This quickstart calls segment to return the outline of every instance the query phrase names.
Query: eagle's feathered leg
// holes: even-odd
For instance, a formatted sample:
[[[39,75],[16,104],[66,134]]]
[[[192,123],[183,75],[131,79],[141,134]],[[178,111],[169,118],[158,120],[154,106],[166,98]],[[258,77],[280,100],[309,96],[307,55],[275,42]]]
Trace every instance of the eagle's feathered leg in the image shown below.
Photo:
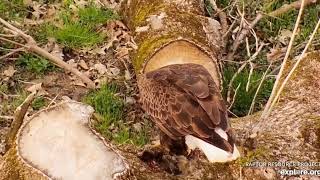
[[[185,145],[185,141],[184,137],[181,137],[181,139],[175,140],[171,139],[169,136],[162,132],[160,132],[160,144],[168,151],[176,155],[186,155],[188,154],[187,149],[188,149],[186,143]]]

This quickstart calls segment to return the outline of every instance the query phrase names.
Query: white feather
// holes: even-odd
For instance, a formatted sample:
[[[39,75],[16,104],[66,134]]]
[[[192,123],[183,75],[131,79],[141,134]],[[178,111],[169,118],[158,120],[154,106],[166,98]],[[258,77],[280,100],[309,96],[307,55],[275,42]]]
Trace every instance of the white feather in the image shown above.
[[[202,140],[191,135],[187,135],[185,138],[185,141],[189,149],[193,149],[198,148],[206,155],[207,159],[211,162],[225,162],[234,160],[241,156],[236,146],[234,144],[234,149],[233,153],[228,152],[223,150],[208,143]],[[218,132],[220,132],[219,129]],[[221,136],[219,133],[218,134]]]
[[[228,141],[228,136],[226,132],[220,128],[216,128],[214,129],[217,134],[221,137],[227,141]]]

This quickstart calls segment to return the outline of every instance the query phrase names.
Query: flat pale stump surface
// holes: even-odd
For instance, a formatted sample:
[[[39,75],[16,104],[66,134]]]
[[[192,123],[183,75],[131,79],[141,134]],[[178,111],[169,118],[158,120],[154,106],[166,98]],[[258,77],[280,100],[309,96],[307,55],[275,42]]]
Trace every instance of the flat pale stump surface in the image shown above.
[[[20,130],[17,137],[17,155],[21,157],[21,161],[37,170],[44,176],[54,179],[98,180],[112,179],[115,175],[126,171],[127,167],[121,156],[114,152],[112,148],[107,146],[104,140],[102,139],[90,128],[88,120],[93,112],[92,107],[80,103],[72,102],[68,102],[41,112],[32,117]]]

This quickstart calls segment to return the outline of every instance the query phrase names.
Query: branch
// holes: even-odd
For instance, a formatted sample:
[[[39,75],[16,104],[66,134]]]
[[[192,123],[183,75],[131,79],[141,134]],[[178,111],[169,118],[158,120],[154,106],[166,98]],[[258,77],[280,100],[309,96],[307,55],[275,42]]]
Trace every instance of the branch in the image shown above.
[[[1,119],[11,120],[15,118],[12,116],[0,116],[0,120]]]
[[[302,0],[301,8],[300,8],[299,12],[295,25],[290,41],[288,47],[283,61],[279,72],[276,79],[273,89],[267,103],[261,116],[261,119],[265,119],[269,114],[270,113],[269,109],[274,99],[276,91],[285,67],[290,54],[291,48],[292,48],[296,33],[297,33],[300,21],[304,8],[304,6],[305,0]]]
[[[211,4],[213,8],[217,13],[219,17],[221,23],[222,33],[223,34],[224,34],[228,31],[228,27],[227,16],[225,12],[219,8],[218,7],[215,0],[209,0],[209,1]]]
[[[5,152],[11,148],[14,143],[16,136],[16,135],[22,124],[26,113],[30,105],[33,101],[36,96],[36,92],[37,94],[36,90],[35,92],[31,93],[19,107],[15,110],[14,115],[14,119],[12,123],[11,128],[7,136],[6,141],[6,145]]]
[[[285,79],[282,83],[276,95],[273,100],[269,109],[266,115],[267,118],[270,113],[271,113],[272,109],[273,108],[281,93],[284,88],[284,87],[287,83],[291,77],[294,71],[295,71],[299,64],[302,60],[304,56],[312,42],[312,41],[314,38],[316,33],[319,28],[320,24],[320,19],[319,19],[317,24],[309,40],[302,53],[299,57],[297,61],[294,65],[294,66],[290,71],[286,78]]]
[[[0,37],[0,39],[2,39],[15,44],[25,47],[30,51],[40,55],[44,57],[61,68],[66,69],[64,70],[69,71],[77,76],[90,88],[94,89],[96,87],[95,86],[94,82],[90,80],[87,76],[83,74],[75,68],[72,67],[61,59],[51,54],[45,50],[39,47],[34,39],[30,36],[24,33],[24,32],[17,28],[13,26],[9,23],[1,18],[0,19],[0,23],[1,23],[11,30],[15,32],[20,36],[27,42],[27,46],[19,43],[17,44],[16,42],[3,38]]]
[[[231,97],[230,99],[232,85],[235,79],[240,72],[241,74],[241,71],[245,68],[247,64],[252,62],[258,55],[261,51],[265,44],[263,42],[259,47],[259,49],[249,58],[250,59],[246,61],[242,64],[238,70],[233,76],[230,81],[228,85],[227,98],[227,102],[230,103],[231,99]]]
[[[283,6],[276,10],[268,14],[258,13],[256,17],[249,25],[242,29],[236,39],[235,39],[230,52],[228,54],[226,58],[228,60],[232,61],[235,53],[244,39],[249,34],[250,30],[254,28],[257,23],[262,19],[269,16],[272,17],[276,17],[289,11],[293,9],[299,9],[301,6],[301,2],[303,1],[296,1],[292,3],[288,5],[288,4],[283,5]],[[304,3],[304,7],[317,2],[317,0],[305,0]]]
[[[10,56],[18,52],[25,51],[25,48],[23,47],[21,48],[20,48],[12,50],[8,53],[2,56],[0,56],[0,60],[1,60]]]
[[[0,23],[1,23],[11,30],[15,32],[29,43],[36,44],[35,40],[30,36],[24,33],[24,32],[17,28],[12,25],[6,21],[4,19],[0,18]]]

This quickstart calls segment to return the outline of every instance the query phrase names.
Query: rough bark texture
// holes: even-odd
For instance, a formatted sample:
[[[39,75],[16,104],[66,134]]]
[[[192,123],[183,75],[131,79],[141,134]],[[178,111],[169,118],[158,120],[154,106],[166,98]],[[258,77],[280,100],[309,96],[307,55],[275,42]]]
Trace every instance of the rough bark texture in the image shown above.
[[[182,171],[182,175],[176,176],[167,174],[164,170],[156,170],[141,162],[136,156],[137,152],[134,150],[129,150],[123,154],[128,159],[133,175],[131,178],[144,179],[241,179],[291,179],[298,176],[281,176],[278,171],[282,169],[319,169],[319,166],[297,166],[293,167],[283,166],[246,167],[246,164],[252,162],[286,162],[290,161],[303,162],[320,162],[320,95],[319,91],[320,85],[320,51],[308,54],[298,68],[294,76],[289,82],[277,105],[268,120],[261,124],[261,133],[257,138],[253,149],[247,148],[246,137],[252,128],[259,123],[260,112],[253,115],[241,118],[232,119],[232,126],[237,136],[239,147],[241,151],[242,157],[234,162],[228,163],[210,163],[201,158],[196,160],[180,161],[179,166]],[[317,179],[318,176],[303,175],[303,179]],[[286,68],[287,72],[291,65]]]
[[[174,42],[181,41],[187,42],[200,50],[198,53],[201,56],[207,56],[210,62],[207,66],[214,66],[216,75],[220,77],[217,59],[220,59],[221,44],[220,24],[216,21],[210,18],[204,17],[204,5],[202,0],[159,0],[155,1],[151,0],[128,0],[122,4],[122,8],[123,16],[127,24],[134,34],[134,38],[139,48],[132,54],[132,62],[137,73],[143,72],[148,61],[161,49]],[[192,48],[186,48],[185,52],[192,51]]]
[[[259,156],[257,159],[264,162],[279,161],[320,162],[320,94],[319,90],[320,86],[320,51],[310,53],[305,57],[292,78],[287,85],[277,105],[268,119],[258,124],[261,130],[261,135],[257,137],[257,149],[262,150]],[[260,114],[259,112],[255,115],[234,120],[233,126],[240,138],[252,128],[252,126],[257,125]],[[313,166],[305,167],[299,166],[294,169],[319,169],[319,166]],[[290,65],[285,68],[288,73],[292,65],[295,62],[291,61]],[[276,170],[283,169],[288,169],[291,167],[282,167],[272,168]],[[306,176],[310,178],[312,176]]]
[[[278,161],[320,162],[320,95],[319,91],[320,83],[320,52],[315,52],[308,55],[301,64],[295,76],[291,79],[281,97],[278,104],[270,116],[265,122],[261,124],[261,133],[253,143],[248,142],[245,138],[253,127],[259,124],[260,113],[259,112],[251,116],[236,119],[232,119],[232,126],[235,130],[238,137],[238,143],[242,152],[243,157],[233,163],[221,164],[211,164],[204,161],[189,161],[182,165],[183,172],[181,176],[172,176],[160,171],[154,171],[148,168],[144,165],[130,152],[125,155],[130,161],[133,173],[139,179],[237,179],[241,178],[246,179],[276,179],[283,178],[276,171],[280,169],[319,169],[319,167],[273,167],[251,168],[242,166],[251,161],[271,162]],[[221,41],[218,23],[212,23],[208,26],[212,22],[217,22],[203,17],[204,14],[202,1],[198,0],[161,0],[157,1],[149,0],[129,0],[124,3],[123,9],[125,20],[129,27],[133,32],[138,48],[131,56],[137,74],[145,72],[148,61],[157,55],[167,45],[182,39],[193,44],[210,57],[217,67],[221,58]],[[160,17],[161,20],[152,22],[155,17]],[[185,47],[179,53],[189,50]],[[256,146],[253,150],[247,147],[249,143],[249,147]],[[312,176],[306,176],[308,180]],[[288,65],[287,71],[291,68]],[[208,31],[209,26],[212,31]]]

